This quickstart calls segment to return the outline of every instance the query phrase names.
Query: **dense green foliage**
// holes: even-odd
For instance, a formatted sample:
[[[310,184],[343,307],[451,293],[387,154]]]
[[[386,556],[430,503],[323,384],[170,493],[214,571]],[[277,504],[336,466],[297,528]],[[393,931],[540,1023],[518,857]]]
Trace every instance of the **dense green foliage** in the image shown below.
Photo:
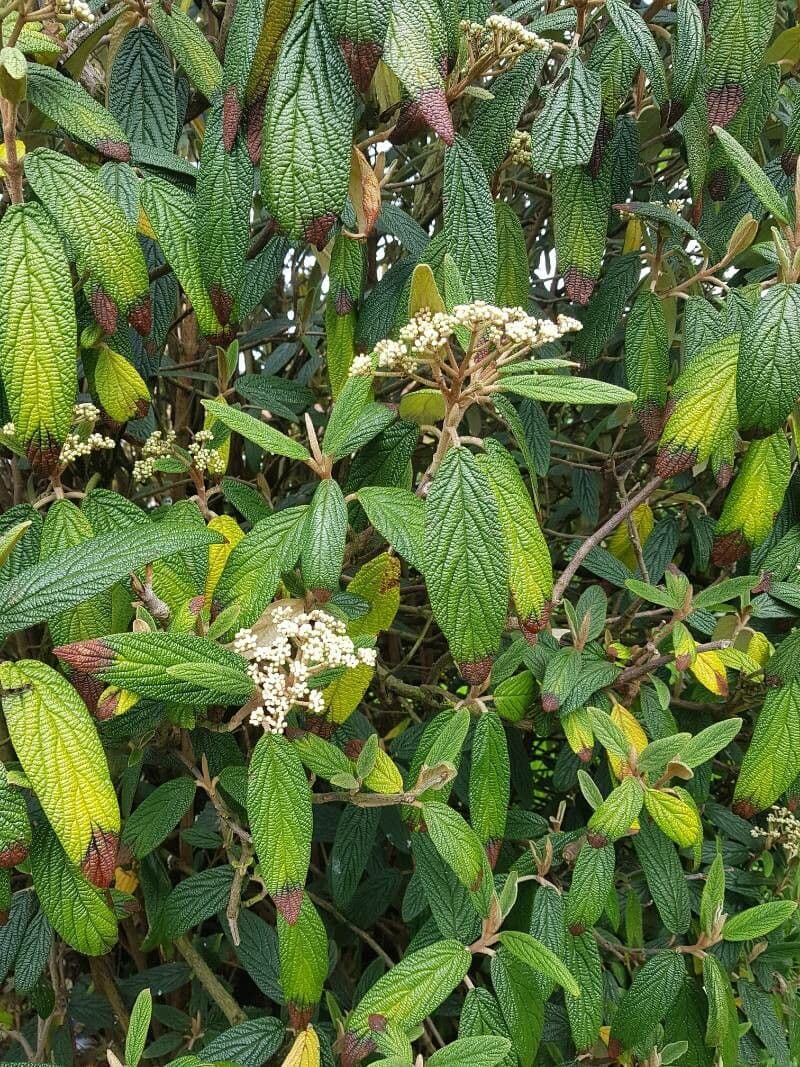
[[[0,785],[0,1062],[247,1067],[546,1067],[576,1063],[698,1067],[800,1063],[800,818],[800,483],[797,466],[800,419],[800,26],[790,0],[519,0],[492,12],[487,0],[53,0],[14,0],[0,7]]]

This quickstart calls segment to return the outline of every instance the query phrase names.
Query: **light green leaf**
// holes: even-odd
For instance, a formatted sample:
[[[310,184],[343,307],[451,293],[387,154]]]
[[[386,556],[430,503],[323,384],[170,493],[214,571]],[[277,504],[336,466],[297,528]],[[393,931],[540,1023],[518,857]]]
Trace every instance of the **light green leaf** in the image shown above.
[[[259,447],[266,452],[304,461],[311,458],[310,454],[303,444],[296,441],[262,420],[256,418],[239,409],[212,399],[205,399],[201,402],[205,408],[214,418]]]
[[[764,172],[735,138],[719,125],[713,128],[729,160],[741,177],[750,187],[766,210],[782,223],[789,223],[789,212],[786,203],[766,176]]]
[[[545,945],[529,934],[520,931],[510,930],[499,933],[499,939],[504,948],[513,956],[534,970],[560,985],[574,997],[580,997],[580,988],[564,963]]]

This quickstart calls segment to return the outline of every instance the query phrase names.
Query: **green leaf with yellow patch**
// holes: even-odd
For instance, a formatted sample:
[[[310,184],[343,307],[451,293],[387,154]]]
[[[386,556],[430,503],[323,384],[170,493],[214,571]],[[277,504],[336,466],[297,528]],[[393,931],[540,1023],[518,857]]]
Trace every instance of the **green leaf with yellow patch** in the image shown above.
[[[71,136],[112,159],[126,162],[130,157],[130,146],[127,135],[114,116],[88,93],[81,84],[50,66],[29,62],[27,70],[27,101],[59,127]]]
[[[769,437],[750,442],[737,475],[727,494],[723,508],[714,530],[715,537],[711,559],[719,566],[728,566],[767,539],[773,531],[777,514],[781,508],[791,475],[791,457],[789,445],[785,432],[781,430]]]
[[[695,356],[678,377],[672,392],[673,408],[661,436],[655,470],[661,477],[671,477],[709,460],[729,446],[737,429],[736,382],[740,335],[735,333],[709,345]]]
[[[35,193],[47,207],[74,252],[79,275],[88,275],[89,301],[97,322],[107,334],[115,333],[119,315],[125,316],[139,333],[150,333],[152,319],[148,269],[134,229],[121,209],[108,193],[99,177],[74,159],[49,149],[41,148],[27,154],[24,161],[25,175]]]
[[[106,345],[83,352],[83,363],[89,377],[93,392],[103,409],[114,422],[121,423],[145,417],[150,407],[150,392],[144,380],[130,361]]]
[[[70,862],[83,870],[88,880],[107,888],[114,874],[120,824],[120,814],[105,755],[91,715],[75,689],[66,679],[44,663],[31,660],[0,663],[0,692],[7,729],[18,758],[49,822],[55,831]]]
[[[672,790],[646,789],[644,796],[644,806],[665,835],[682,847],[692,847],[702,840],[703,833],[699,814],[693,800],[684,790],[676,788]]]
[[[58,233],[41,207],[31,204],[9,207],[0,223],[0,239],[4,251],[0,276],[0,374],[17,440],[24,446],[34,466],[47,470],[58,459],[61,445],[70,429],[77,386],[76,357],[76,321],[70,270]]]

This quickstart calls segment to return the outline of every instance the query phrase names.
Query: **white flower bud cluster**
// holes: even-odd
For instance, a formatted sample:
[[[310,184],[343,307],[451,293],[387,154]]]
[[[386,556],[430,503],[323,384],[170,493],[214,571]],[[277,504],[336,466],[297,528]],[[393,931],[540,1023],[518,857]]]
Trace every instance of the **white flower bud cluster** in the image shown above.
[[[193,442],[189,446],[188,450],[192,458],[194,467],[201,472],[207,472],[213,475],[223,474],[226,466],[225,460],[218,449],[207,448],[208,443],[214,438],[211,430],[200,430],[195,434]]]
[[[15,437],[16,431],[14,422],[9,422],[0,427],[0,435],[11,438]]]
[[[552,47],[551,43],[524,27],[521,23],[500,14],[492,14],[482,23],[465,20],[460,23],[461,30],[469,38],[474,50],[480,54],[492,50],[498,57],[515,58],[527,52],[549,53]]]
[[[677,215],[681,215],[683,208],[683,202],[677,199],[671,199],[667,202],[666,206],[670,211]]]
[[[755,827],[751,831],[751,835],[755,838],[763,837],[767,839],[766,845],[767,849],[773,844],[779,843],[789,861],[800,857],[800,821],[787,807],[774,807],[767,815],[767,829]]]
[[[567,316],[559,315],[556,321],[540,319],[530,315],[521,307],[498,307],[482,301],[476,301],[470,304],[454,306],[452,317],[455,326],[462,327],[479,336],[481,340],[499,345],[508,344],[514,347],[535,348],[558,339],[566,333],[581,329],[581,322]]]
[[[78,433],[70,433],[66,437],[62,446],[59,458],[60,464],[65,465],[79,458],[87,456],[93,451],[106,450],[113,450],[116,446],[115,440],[98,433],[91,433],[84,440]]]
[[[73,412],[73,421],[77,423],[80,422],[97,422],[100,417],[100,411],[97,406],[90,402],[83,402],[74,405]]]
[[[531,136],[529,132],[517,130],[512,134],[511,142],[509,148],[509,156],[512,163],[521,166],[529,166],[531,163]]]
[[[413,373],[419,364],[439,361],[445,348],[453,334],[454,324],[452,317],[445,313],[423,309],[415,314],[400,331],[397,340],[387,339],[378,342],[371,355],[356,356],[349,372],[351,376],[372,373],[373,369],[409,374]]]
[[[296,611],[290,606],[272,609],[273,630],[270,641],[262,645],[258,634],[250,629],[239,630],[232,646],[237,653],[250,660],[248,672],[261,694],[261,704],[251,712],[250,723],[272,733],[283,733],[289,712],[296,707],[305,708],[315,714],[324,714],[325,704],[322,689],[312,687],[314,677],[324,671],[341,667],[352,668],[364,664],[375,666],[376,650],[369,648],[357,648],[347,634],[344,622],[324,610]]]
[[[170,455],[177,435],[174,430],[167,431],[166,435],[160,430],[156,430],[147,438],[142,447],[141,458],[135,462],[133,473],[134,482],[139,483],[144,482],[154,474],[156,460]]]
[[[578,320],[560,314],[556,321],[535,318],[519,307],[509,308],[495,306],[481,300],[470,304],[458,305],[449,313],[419,311],[400,332],[397,340],[388,339],[378,342],[371,355],[360,355],[355,358],[349,372],[351,376],[372,373],[374,369],[403,374],[413,374],[420,364],[437,362],[457,329],[465,329],[482,342],[520,352],[535,348],[556,340],[567,333],[581,329],[582,325]]]
[[[67,18],[73,18],[79,21],[90,24],[95,21],[95,16],[88,3],[83,0],[56,0],[56,8],[57,14]]]

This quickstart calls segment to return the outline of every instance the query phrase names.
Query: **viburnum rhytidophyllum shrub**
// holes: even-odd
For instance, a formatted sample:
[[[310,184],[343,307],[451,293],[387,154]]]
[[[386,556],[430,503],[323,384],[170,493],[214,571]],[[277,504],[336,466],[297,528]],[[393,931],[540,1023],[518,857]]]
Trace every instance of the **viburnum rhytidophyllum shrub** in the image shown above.
[[[0,19],[0,1062],[245,1067],[558,1067],[563,1064],[789,1067],[799,1062],[800,800],[800,231],[800,24],[789,0],[521,0],[491,12],[487,0],[12,0]]]

